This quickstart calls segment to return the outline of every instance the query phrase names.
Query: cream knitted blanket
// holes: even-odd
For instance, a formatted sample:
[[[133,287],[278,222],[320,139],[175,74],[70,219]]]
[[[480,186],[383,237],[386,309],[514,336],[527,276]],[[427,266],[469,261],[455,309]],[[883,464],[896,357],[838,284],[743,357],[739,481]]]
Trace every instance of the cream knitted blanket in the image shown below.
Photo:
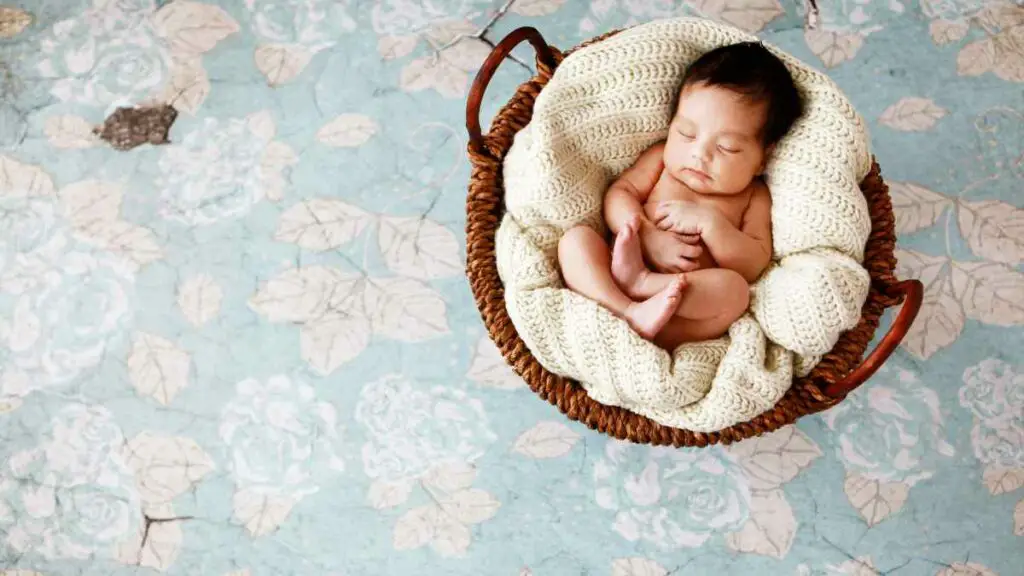
[[[537,360],[552,372],[578,380],[597,402],[626,408],[665,425],[709,433],[749,419],[772,407],[788,389],[794,375],[805,375],[841,335],[857,324],[870,282],[861,264],[870,226],[867,205],[858,185],[871,167],[865,124],[830,78],[770,46],[787,64],[804,98],[806,113],[777,148],[766,175],[773,199],[774,262],[752,288],[751,309],[732,326],[726,338],[680,346],[672,355],[639,337],[625,322],[590,300],[563,287],[555,252],[561,233],[581,223],[606,233],[601,202],[608,186],[644,149],[666,137],[670,106],[687,63],[716,46],[757,38],[737,29],[699,19],[683,18],[657,21],[631,28],[567,56],[537,99],[530,124],[518,133],[503,165],[506,211],[497,234],[497,262],[510,318]]]

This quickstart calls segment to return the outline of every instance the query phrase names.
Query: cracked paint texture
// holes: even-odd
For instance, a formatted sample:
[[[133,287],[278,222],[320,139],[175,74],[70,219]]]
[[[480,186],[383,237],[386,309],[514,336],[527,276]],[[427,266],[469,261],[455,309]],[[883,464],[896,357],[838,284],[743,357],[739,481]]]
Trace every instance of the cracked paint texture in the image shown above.
[[[1017,575],[1024,560],[1024,205],[1024,7],[1008,0],[819,0],[813,17],[804,1],[488,0],[0,0],[0,575],[231,575],[582,574]],[[873,379],[836,408],[767,436],[724,448],[677,450],[618,443],[563,418],[508,369],[484,331],[464,276],[464,201],[469,171],[463,113],[469,83],[494,44],[515,27],[529,24],[562,49],[616,27],[692,13],[742,26],[830,74],[866,118],[896,210],[900,275],[925,282],[924,308],[904,344]],[[115,150],[94,131],[115,109],[161,104],[178,111],[166,143]],[[484,99],[483,125],[529,75],[534,57],[524,44],[501,66]]]

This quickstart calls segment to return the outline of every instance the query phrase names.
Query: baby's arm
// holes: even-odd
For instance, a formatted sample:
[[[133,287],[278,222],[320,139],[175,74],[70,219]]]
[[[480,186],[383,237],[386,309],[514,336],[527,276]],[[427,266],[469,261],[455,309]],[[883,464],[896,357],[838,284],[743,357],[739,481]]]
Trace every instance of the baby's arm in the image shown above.
[[[713,225],[702,231],[702,238],[708,250],[719,266],[736,271],[750,283],[754,282],[770,263],[772,251],[771,218],[771,198],[767,186],[757,181],[750,202],[744,215],[739,230],[724,218],[716,218]]]
[[[617,234],[622,227],[634,218],[639,218],[640,226],[638,232],[644,257],[649,265],[659,272],[670,273],[690,271],[698,268],[696,261],[703,249],[698,245],[687,243],[674,234],[657,228],[646,216],[643,207],[658,181],[663,169],[662,159],[664,144],[659,143],[646,150],[610,187],[605,196],[603,206],[605,220],[613,233]]]
[[[640,217],[641,229],[652,226],[644,214],[642,206],[652,191],[663,169],[662,158],[664,144],[659,143],[647,149],[610,187],[605,196],[603,206],[605,219],[612,232],[617,234],[624,225],[636,216]]]

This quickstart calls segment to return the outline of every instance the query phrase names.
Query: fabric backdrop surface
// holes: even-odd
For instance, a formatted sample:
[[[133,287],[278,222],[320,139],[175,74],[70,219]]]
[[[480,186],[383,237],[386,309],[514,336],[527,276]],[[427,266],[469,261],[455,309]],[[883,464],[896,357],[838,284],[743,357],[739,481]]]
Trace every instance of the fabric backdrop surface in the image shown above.
[[[663,576],[669,574],[1019,575],[1024,559],[1024,31],[1024,6],[1007,0],[821,0],[817,28],[805,28],[804,2],[791,0],[654,1],[630,0],[0,0],[0,575],[566,575]],[[741,26],[831,75],[863,114],[896,207],[901,275],[926,283],[925,308],[906,341],[878,375],[835,409],[764,437],[725,448],[676,450],[619,443],[566,420],[511,373],[487,338],[463,274],[465,190],[469,172],[463,114],[468,84],[493,44],[518,25],[533,25],[559,49],[624,25],[692,13]],[[117,107],[169,102],[179,112],[165,144],[116,150],[92,132]],[[530,74],[533,53],[524,45],[502,65],[485,99],[484,123]]]

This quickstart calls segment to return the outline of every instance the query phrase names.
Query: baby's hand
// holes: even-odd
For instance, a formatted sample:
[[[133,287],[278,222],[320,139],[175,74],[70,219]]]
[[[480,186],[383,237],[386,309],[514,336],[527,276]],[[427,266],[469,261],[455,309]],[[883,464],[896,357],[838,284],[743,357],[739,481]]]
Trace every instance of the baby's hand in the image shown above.
[[[654,210],[652,220],[661,230],[668,230],[689,237],[699,237],[707,231],[713,224],[718,215],[717,210],[687,201],[662,201],[657,204]]]
[[[658,273],[679,273],[693,271],[699,268],[698,260],[703,251],[702,247],[698,244],[699,240],[690,241],[675,233],[651,227],[646,227],[641,230],[640,239],[645,258],[649,264]]]

